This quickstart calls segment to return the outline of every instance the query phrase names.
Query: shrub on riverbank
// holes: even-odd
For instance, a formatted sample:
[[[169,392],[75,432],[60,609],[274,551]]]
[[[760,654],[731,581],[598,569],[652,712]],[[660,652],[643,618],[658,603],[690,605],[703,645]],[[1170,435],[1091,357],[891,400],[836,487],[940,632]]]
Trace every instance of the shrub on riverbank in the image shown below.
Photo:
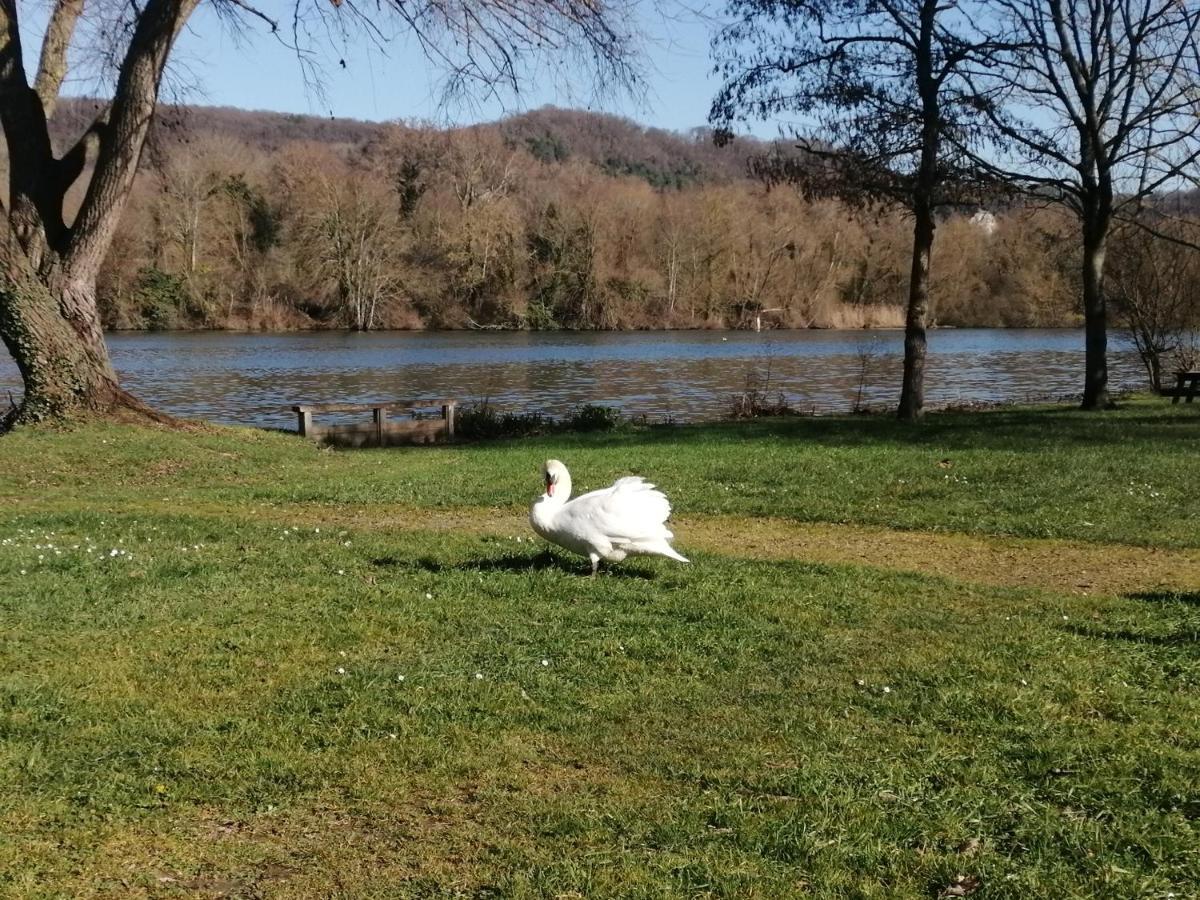
[[[621,421],[618,409],[591,404],[582,404],[561,420],[538,412],[510,412],[497,410],[487,399],[463,408],[456,417],[455,428],[456,437],[468,440],[481,440],[526,437],[556,433],[608,431],[617,428]]]

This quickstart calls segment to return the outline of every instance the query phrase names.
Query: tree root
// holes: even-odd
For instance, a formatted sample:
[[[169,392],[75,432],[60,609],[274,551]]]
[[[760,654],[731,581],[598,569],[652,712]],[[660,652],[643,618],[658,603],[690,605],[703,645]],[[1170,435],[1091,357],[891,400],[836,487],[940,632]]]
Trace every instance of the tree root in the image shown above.
[[[188,431],[202,429],[201,423],[180,419],[150,406],[118,385],[110,384],[67,408],[46,409],[24,401],[11,407],[0,419],[0,434],[22,427],[42,425],[65,426],[91,421],[109,421],[139,426],[153,426],[176,430]]]

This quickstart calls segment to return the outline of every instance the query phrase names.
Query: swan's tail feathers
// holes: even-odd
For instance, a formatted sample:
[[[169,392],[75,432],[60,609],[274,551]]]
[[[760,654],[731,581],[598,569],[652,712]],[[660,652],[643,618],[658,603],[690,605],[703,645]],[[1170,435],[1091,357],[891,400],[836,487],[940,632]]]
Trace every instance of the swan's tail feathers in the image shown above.
[[[662,555],[680,562],[687,563],[691,561],[676,551],[668,543],[662,552]]]
[[[671,547],[672,532],[665,524],[671,512],[671,506],[666,496],[652,484],[637,476],[620,478],[612,488],[602,494],[601,510],[594,520],[609,537],[613,544],[632,553],[662,556],[686,563],[690,561]]]
[[[631,552],[647,555],[657,555],[667,557],[683,563],[691,562],[679,553],[664,539],[659,540],[645,540],[630,545],[627,549]]]

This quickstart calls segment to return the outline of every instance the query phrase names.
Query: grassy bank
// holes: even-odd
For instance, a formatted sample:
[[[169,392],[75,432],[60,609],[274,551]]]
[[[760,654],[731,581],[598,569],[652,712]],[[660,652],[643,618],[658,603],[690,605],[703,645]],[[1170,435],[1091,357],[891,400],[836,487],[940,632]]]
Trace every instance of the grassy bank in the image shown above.
[[[0,439],[0,780],[0,890],[20,896],[766,896],[1186,897],[1200,881],[1200,585],[1186,583],[1200,547],[1197,411],[1150,400],[1106,417],[1049,409],[938,415],[917,431],[880,419],[825,419],[643,431],[450,448],[332,453],[279,435],[221,430],[184,434],[96,426],[67,433],[23,432]],[[519,521],[548,454],[566,460],[583,490],[633,470],[654,477],[682,515],[679,544],[693,566],[636,560],[589,580],[580,561],[545,554]],[[1088,563],[1087,586],[1023,578],[1059,548]],[[1104,580],[1104,566],[1137,557],[1158,568],[1142,582]],[[831,553],[852,529],[864,551],[838,563]],[[882,551],[891,534],[904,539],[904,560]],[[822,556],[802,536],[827,536]]]

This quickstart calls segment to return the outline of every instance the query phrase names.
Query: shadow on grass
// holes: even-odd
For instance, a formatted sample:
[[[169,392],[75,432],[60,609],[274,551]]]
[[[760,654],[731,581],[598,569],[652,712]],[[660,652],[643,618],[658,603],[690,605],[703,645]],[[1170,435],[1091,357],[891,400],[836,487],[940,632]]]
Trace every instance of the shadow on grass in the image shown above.
[[[584,562],[580,565],[571,559],[565,559],[546,550],[532,555],[508,554],[498,557],[488,557],[450,564],[428,557],[408,559],[393,556],[383,557],[371,561],[376,567],[435,573],[458,572],[528,572],[556,570],[590,576],[590,563]],[[656,577],[653,572],[621,565],[611,566],[601,563],[600,575],[647,580],[652,580]]]
[[[1123,629],[1105,629],[1074,626],[1066,630],[1083,637],[1104,640],[1115,640],[1152,646],[1200,648],[1200,633],[1189,630],[1182,630],[1167,634],[1151,634]]]
[[[1159,603],[1181,603],[1187,605],[1200,606],[1200,591],[1178,591],[1162,590],[1160,591],[1153,591],[1129,593],[1123,596],[1127,599]]]
[[[621,429],[604,435],[604,446],[641,447],[685,441],[716,444],[741,443],[748,439],[779,439],[842,447],[879,445],[902,446],[933,445],[943,449],[997,449],[1016,452],[1040,451],[1048,444],[1075,444],[1090,447],[1177,441],[1181,433],[1200,425],[1200,416],[1179,414],[1176,410],[1140,407],[1097,413],[1061,405],[1037,408],[1002,408],[977,411],[931,411],[919,426],[902,423],[890,415],[843,415],[728,421]],[[567,434],[513,440],[533,445],[552,441],[555,447],[595,447],[595,434]]]
[[[610,432],[566,432],[462,441],[459,446],[553,446],[555,450],[596,448],[598,436],[606,447],[640,448],[681,443],[740,444],[750,438],[801,442],[834,447],[935,445],[939,450],[996,449],[1012,452],[1041,452],[1048,444],[1093,447],[1128,445],[1152,446],[1158,441],[1177,441],[1200,424],[1200,416],[1179,407],[1148,401],[1119,404],[1115,411],[1087,412],[1065,403],[1017,407],[930,411],[919,426],[898,422],[890,411],[868,415],[839,414],[709,422],[673,425],[625,426]],[[296,430],[282,427],[264,429],[298,437]],[[356,450],[371,451],[378,447],[363,447]]]

